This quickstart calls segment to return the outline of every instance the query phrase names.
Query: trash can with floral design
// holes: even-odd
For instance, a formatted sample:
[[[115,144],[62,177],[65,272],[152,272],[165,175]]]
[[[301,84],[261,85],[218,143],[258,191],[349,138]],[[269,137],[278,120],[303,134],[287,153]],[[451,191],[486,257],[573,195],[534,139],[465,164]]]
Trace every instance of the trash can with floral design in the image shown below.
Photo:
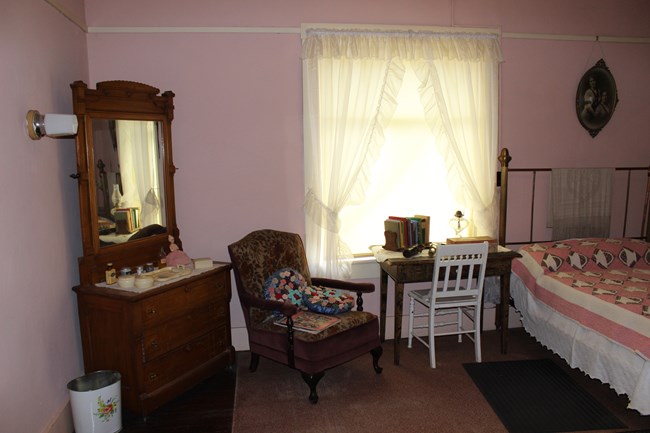
[[[71,404],[75,433],[116,433],[122,429],[121,398],[121,376],[119,372],[106,370],[102,370],[93,372],[70,381],[67,386],[70,392]]]

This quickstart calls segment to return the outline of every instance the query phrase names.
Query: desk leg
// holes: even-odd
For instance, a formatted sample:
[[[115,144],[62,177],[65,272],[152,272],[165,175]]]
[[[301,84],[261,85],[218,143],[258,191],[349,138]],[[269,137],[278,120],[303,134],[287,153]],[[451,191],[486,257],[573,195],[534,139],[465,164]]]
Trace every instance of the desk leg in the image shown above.
[[[404,284],[395,282],[395,312],[394,335],[394,365],[399,365],[400,361],[400,344],[402,324],[403,295],[404,293]]]
[[[381,268],[380,275],[380,341],[383,342],[385,341],[386,322],[387,298],[388,274]]]
[[[508,338],[509,320],[509,306],[510,294],[509,290],[510,280],[510,268],[507,273],[503,273],[500,277],[500,304],[497,312],[499,318],[498,320],[501,332],[501,353],[506,355],[507,351]]]

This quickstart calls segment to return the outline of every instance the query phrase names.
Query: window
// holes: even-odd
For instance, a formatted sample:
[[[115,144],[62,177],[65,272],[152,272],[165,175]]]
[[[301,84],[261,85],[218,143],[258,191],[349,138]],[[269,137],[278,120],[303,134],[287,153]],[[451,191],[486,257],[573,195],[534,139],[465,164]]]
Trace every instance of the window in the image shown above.
[[[402,86],[398,95],[396,111],[384,132],[384,142],[378,159],[371,171],[370,180],[365,199],[361,204],[344,206],[340,213],[340,236],[354,255],[369,253],[369,245],[384,245],[383,222],[389,216],[412,216],[418,214],[431,216],[431,240],[443,240],[455,233],[448,223],[456,210],[461,209],[466,212],[455,200],[447,184],[446,178],[447,170],[442,156],[436,146],[435,137],[426,123],[424,113],[417,88],[419,83],[412,70],[407,67]]]
[[[306,251],[312,271],[317,275],[344,278],[349,276],[352,253],[383,241],[383,220],[390,215],[430,214],[434,226],[443,230],[434,238],[446,238],[449,234],[447,222],[456,209],[464,210],[471,219],[470,234],[495,234],[497,209],[495,193],[498,111],[498,66],[500,51],[496,35],[490,34],[395,31],[361,32],[357,31],[308,29],[303,35],[303,86],[304,106]],[[449,197],[443,197],[444,185],[448,187]],[[413,194],[415,198],[405,198],[405,190]],[[387,190],[394,184],[393,198]]]

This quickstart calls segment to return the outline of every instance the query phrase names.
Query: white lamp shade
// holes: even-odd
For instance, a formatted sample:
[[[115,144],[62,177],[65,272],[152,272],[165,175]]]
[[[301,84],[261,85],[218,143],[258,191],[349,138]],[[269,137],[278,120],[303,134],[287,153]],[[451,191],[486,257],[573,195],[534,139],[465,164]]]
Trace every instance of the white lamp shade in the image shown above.
[[[46,135],[51,137],[68,136],[77,134],[78,123],[76,115],[60,114],[45,114],[45,127]]]

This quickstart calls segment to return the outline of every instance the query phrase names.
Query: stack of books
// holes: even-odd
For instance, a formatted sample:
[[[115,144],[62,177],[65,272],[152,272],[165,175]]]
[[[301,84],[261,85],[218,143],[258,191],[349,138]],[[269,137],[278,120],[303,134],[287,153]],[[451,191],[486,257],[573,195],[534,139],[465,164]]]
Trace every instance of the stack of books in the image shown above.
[[[407,217],[389,216],[384,222],[384,231],[396,233],[396,243],[398,249],[408,248],[415,245],[425,244],[429,242],[430,228],[430,217],[423,215],[416,215],[412,217]]]
[[[140,208],[131,207],[129,208],[117,208],[115,211],[114,216],[116,227],[116,234],[129,234],[134,232],[140,229]]]

